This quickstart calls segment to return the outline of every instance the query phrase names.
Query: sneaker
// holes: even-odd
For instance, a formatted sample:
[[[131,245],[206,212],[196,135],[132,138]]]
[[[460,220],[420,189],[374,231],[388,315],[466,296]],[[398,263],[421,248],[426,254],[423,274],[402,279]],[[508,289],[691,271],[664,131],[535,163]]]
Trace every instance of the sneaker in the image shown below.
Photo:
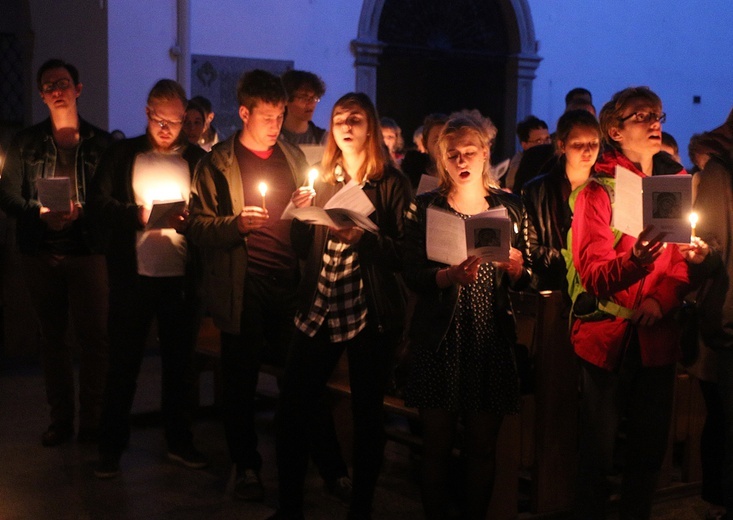
[[[42,436],[42,446],[49,447],[57,446],[68,441],[72,438],[74,432],[72,426],[70,425],[58,423],[54,423],[49,426]]]
[[[264,489],[258,473],[251,469],[245,469],[243,473],[237,476],[234,488],[234,493],[235,497],[241,500],[253,502],[260,502],[264,500]]]
[[[208,462],[204,455],[197,450],[192,443],[186,446],[178,449],[169,449],[167,453],[167,458],[171,461],[192,469],[202,469],[208,466]]]
[[[95,468],[94,473],[95,476],[100,479],[109,479],[114,478],[120,475],[120,468],[119,463],[120,457],[112,454],[101,454],[98,462]]]
[[[353,485],[351,478],[347,476],[343,476],[333,480],[326,481],[325,485],[327,490],[330,495],[336,498],[340,501],[348,504],[351,500]]]

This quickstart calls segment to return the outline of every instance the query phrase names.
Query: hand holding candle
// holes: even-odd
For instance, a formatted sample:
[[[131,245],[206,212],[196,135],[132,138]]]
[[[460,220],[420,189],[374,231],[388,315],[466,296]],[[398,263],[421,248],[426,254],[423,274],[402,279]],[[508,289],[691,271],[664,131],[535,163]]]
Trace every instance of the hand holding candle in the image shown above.
[[[267,186],[265,182],[260,182],[258,186],[258,189],[262,197],[262,206],[261,204],[262,209],[266,209],[266,198],[265,198],[267,190]]]

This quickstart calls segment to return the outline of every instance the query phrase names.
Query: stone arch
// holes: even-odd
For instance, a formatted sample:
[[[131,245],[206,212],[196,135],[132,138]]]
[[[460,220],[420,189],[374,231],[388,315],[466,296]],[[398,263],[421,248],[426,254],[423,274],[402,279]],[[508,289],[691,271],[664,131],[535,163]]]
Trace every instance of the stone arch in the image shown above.
[[[532,83],[535,77],[535,72],[541,60],[537,53],[537,44],[528,0],[498,0],[498,4],[503,15],[503,21],[506,32],[506,47],[507,51],[504,84],[505,98],[503,119],[505,129],[513,129],[517,122],[531,113],[532,95]],[[379,40],[379,29],[383,8],[387,0],[364,0],[360,17],[357,38],[351,42],[353,52],[355,56],[356,90],[368,93],[373,100],[377,101],[377,78],[379,62],[386,45]],[[500,148],[506,153],[513,151],[515,141],[514,132],[505,131],[500,134]]]

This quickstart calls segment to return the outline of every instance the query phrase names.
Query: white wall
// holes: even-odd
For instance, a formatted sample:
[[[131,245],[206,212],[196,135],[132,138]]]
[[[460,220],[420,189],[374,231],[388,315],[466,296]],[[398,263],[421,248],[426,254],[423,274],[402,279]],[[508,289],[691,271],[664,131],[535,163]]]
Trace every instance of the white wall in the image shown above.
[[[314,117],[314,123],[326,128],[331,108],[339,97],[355,88],[354,58],[350,51],[350,43],[357,35],[361,3],[354,1],[345,2],[330,0],[291,0],[276,2],[269,0],[219,1],[191,0],[191,54],[197,54],[272,59],[293,60],[295,68],[314,72],[323,78],[328,90],[317,108]]]
[[[564,94],[573,87],[582,86],[591,90],[597,111],[617,91],[632,85],[647,85],[661,96],[668,119],[663,128],[676,138],[680,146],[683,163],[689,166],[687,147],[691,134],[712,129],[722,123],[733,105],[733,53],[733,30],[729,27],[733,14],[733,4],[728,0],[707,0],[703,3],[682,1],[618,0],[591,3],[586,0],[529,0],[542,62],[537,71],[533,95],[533,112],[553,129],[564,108]],[[694,95],[701,95],[701,104],[693,104]]]
[[[148,93],[157,80],[163,78],[176,79],[176,62],[170,55],[169,50],[176,44],[177,36],[176,22],[177,16],[175,0],[157,0],[153,1],[131,0],[110,0],[108,7],[109,75],[109,130],[121,129],[129,138],[144,133],[146,124],[145,107]]]

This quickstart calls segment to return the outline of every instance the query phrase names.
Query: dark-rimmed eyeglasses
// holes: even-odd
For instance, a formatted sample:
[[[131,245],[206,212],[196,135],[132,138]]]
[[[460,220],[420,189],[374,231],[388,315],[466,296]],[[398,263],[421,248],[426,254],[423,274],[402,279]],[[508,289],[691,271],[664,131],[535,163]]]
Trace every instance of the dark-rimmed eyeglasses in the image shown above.
[[[63,91],[67,89],[72,86],[72,80],[65,78],[58,80],[54,82],[48,82],[41,85],[40,90],[42,93],[47,94],[53,93],[55,90]]]
[[[183,124],[183,120],[174,121],[158,118],[156,113],[152,108],[148,107],[148,120],[158,125],[161,129],[170,128],[180,128]]]
[[[653,112],[639,111],[631,114],[625,117],[619,118],[619,121],[623,123],[629,120],[636,123],[643,123],[658,122],[663,124],[666,120],[666,112],[659,113]]]

